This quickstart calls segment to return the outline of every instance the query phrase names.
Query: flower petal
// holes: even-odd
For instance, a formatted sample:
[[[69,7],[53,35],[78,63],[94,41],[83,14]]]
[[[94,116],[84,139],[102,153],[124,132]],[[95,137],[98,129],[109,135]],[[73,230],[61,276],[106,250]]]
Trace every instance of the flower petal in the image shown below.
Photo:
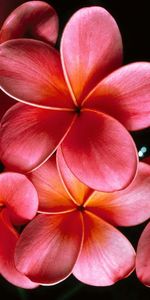
[[[84,214],[84,227],[85,225],[84,239],[82,249],[78,259],[73,270],[73,273],[77,279],[87,284],[98,286],[105,286],[114,284],[115,282],[128,276],[134,268],[135,254],[134,250],[130,243],[119,231],[109,224],[105,222],[101,219],[90,213],[86,212]]]
[[[110,223],[119,226],[131,226],[139,224],[147,220],[150,216],[150,166],[143,163],[139,163],[139,167],[137,175],[133,182],[124,190],[112,193],[104,193],[96,192],[91,195],[86,204],[86,208]]]
[[[19,103],[10,108],[1,121],[2,125],[0,135],[1,133],[1,159],[4,164],[8,169],[16,171],[26,172],[35,168],[46,160],[53,153],[65,134],[69,129],[73,120],[73,114],[69,112],[61,111],[54,111],[33,107]]]
[[[10,172],[7,172],[0,174],[0,204],[4,205],[7,209],[11,218],[11,221],[16,224],[20,223],[20,224],[24,223],[28,220],[32,219],[35,215],[37,211],[38,205],[38,198],[37,193],[33,185],[24,175],[16,173]]]
[[[136,270],[137,276],[142,283],[147,286],[150,286],[150,247],[150,223],[148,223],[143,232],[139,240],[137,249],[136,266]]]
[[[66,79],[74,97],[80,105],[84,98],[99,81],[112,71],[121,65],[122,57],[122,43],[120,33],[117,24],[110,14],[102,7],[87,7],[89,8],[84,8],[75,13],[68,23],[64,31],[62,38],[61,48],[62,62]]]
[[[55,43],[57,38],[58,32],[58,18],[56,13],[54,9],[48,4],[42,1],[29,1],[26,3],[24,3],[18,7],[8,16],[3,25],[0,32],[0,42],[4,42],[8,40],[23,37],[30,34],[34,38],[42,40],[51,43]]]
[[[1,90],[0,91],[0,120],[4,114],[12,105],[16,103],[16,102],[7,95]]]
[[[57,109],[64,108],[68,108],[73,107],[73,102],[69,94],[64,78],[61,65],[59,53],[51,46],[39,41],[27,39],[16,39],[18,40],[13,40],[0,44],[0,58],[1,62],[0,67],[0,84],[2,89],[11,96],[17,100],[33,105],[41,106],[56,107]]]
[[[63,280],[64,279],[69,276],[75,263],[79,253],[82,241],[82,221],[81,216],[79,212],[75,212],[71,213],[67,213],[54,215],[39,215],[27,226],[23,232],[17,245],[15,258],[16,262],[17,269],[19,270],[35,282],[39,282],[45,284],[53,284]]]
[[[70,195],[78,205],[82,205],[87,198],[92,192],[93,190],[91,189],[76,178],[70,170],[67,165],[64,159],[61,148],[59,146],[59,148],[57,151],[57,164],[60,176],[67,190]]]
[[[23,0],[4,0],[6,1],[1,1],[1,5],[0,20],[0,27],[1,27],[4,21],[10,12],[16,7],[18,6],[16,5],[19,5],[25,1]]]
[[[5,209],[3,209],[0,213],[0,230],[1,234],[0,251],[0,273],[11,283],[20,287],[25,288],[34,288],[38,285],[32,282],[25,276],[16,270],[14,262],[14,254],[16,243],[18,239],[18,235],[14,228],[13,228],[11,224],[8,216]]]
[[[92,188],[101,191],[112,191],[120,189],[128,185],[132,180],[136,172],[137,158],[135,147],[132,139],[123,126],[116,120],[104,114],[93,111],[83,111],[75,122],[62,144],[62,149],[64,157],[68,166],[78,179]]]
[[[117,70],[112,73],[102,81],[101,81],[95,89],[91,94],[84,104],[84,106],[89,108],[96,109],[109,114],[120,121],[128,130],[138,130],[150,126],[150,63],[142,62],[138,62],[123,67]]]
[[[75,207],[74,203],[71,200],[69,195],[66,191],[60,179],[57,168],[56,163],[56,157],[54,154],[51,158],[40,167],[28,175],[29,179],[31,180],[35,187],[38,193],[39,199],[39,211],[46,212],[62,212],[74,209]]]

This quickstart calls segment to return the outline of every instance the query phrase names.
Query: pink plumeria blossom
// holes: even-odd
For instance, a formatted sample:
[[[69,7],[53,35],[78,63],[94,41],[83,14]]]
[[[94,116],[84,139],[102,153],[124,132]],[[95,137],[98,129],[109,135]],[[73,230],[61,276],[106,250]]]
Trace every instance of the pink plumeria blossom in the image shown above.
[[[38,285],[32,282],[25,276],[16,270],[14,262],[14,253],[19,234],[16,229],[17,227],[25,224],[34,217],[37,211],[38,205],[38,196],[36,191],[33,185],[24,175],[16,173],[7,172],[0,174],[0,274],[13,284],[23,288],[33,288]]]
[[[135,266],[135,252],[131,244],[126,238],[115,226],[130,226],[138,224],[149,218],[149,214],[150,204],[148,191],[150,187],[150,176],[147,179],[147,175],[150,175],[150,169],[144,164],[140,163],[138,175],[129,187],[122,191],[111,193],[98,192],[91,189],[79,181],[70,171],[63,157],[60,148],[57,152],[57,164],[54,156],[29,176],[37,190],[39,198],[39,215],[34,218],[27,226],[22,233],[16,247],[15,260],[17,269],[35,282],[52,285],[62,281],[72,273],[79,280],[87,284],[98,286],[103,286],[110,285],[127,276],[132,272]]]
[[[145,285],[150,287],[150,223],[148,223],[141,235],[141,236],[138,243],[136,261],[136,270],[137,276],[141,282]],[[149,168],[149,173],[150,171],[150,157],[147,158],[143,160],[147,163]],[[149,198],[149,202],[150,200],[150,187],[148,192]],[[150,175],[149,174],[149,178],[145,179],[148,181],[150,177]],[[143,201],[143,199],[140,200]],[[150,211],[149,212],[150,214]]]
[[[66,26],[62,36],[61,45],[61,55],[52,47],[42,42],[22,39],[9,41],[1,45],[0,54],[1,63],[0,68],[0,80],[1,88],[15,99],[21,102],[7,112],[2,121],[1,134],[1,154],[3,162],[11,169],[16,171],[27,172],[36,168],[49,158],[60,145],[65,159],[70,169],[76,176],[80,180],[94,189],[102,191],[111,191],[118,190],[128,185],[135,175],[137,168],[137,154],[134,143],[127,130],[136,130],[150,125],[150,64],[145,62],[134,63],[124,67],[120,67],[122,63],[122,43],[120,33],[116,23],[110,14],[104,9],[100,7],[91,7],[82,9],[73,15]]]

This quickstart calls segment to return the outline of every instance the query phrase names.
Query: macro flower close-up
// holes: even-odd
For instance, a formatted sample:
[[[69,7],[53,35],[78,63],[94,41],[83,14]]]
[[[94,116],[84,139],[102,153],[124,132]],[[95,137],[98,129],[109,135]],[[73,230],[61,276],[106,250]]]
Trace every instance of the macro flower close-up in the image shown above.
[[[64,157],[71,171],[83,182],[94,189],[102,191],[114,191],[126,187],[133,179],[137,169],[137,152],[133,141],[127,130],[138,130],[150,125],[150,63],[140,62],[121,67],[122,61],[122,44],[120,32],[114,19],[103,7],[88,7],[80,10],[74,14],[65,27],[61,41],[60,53],[51,46],[43,42],[29,39],[14,39],[1,44],[0,49],[0,82],[2,90],[15,99],[21,102],[8,110],[1,122],[1,154],[2,162],[11,170],[27,172],[35,169],[50,157],[59,146],[61,147]],[[124,155],[118,156],[121,151]]]
[[[39,215],[35,217],[23,231],[17,244],[15,258],[17,269],[28,277],[33,281],[42,284],[54,284],[63,280],[72,273],[79,280],[87,284],[98,286],[104,286],[113,284],[117,281],[126,277],[134,270],[135,264],[135,252],[131,244],[127,239],[115,226],[131,226],[139,224],[149,218],[150,204],[149,198],[150,182],[150,169],[145,163],[140,163],[137,177],[131,185],[126,189],[118,192],[110,193],[99,192],[92,190],[78,180],[70,171],[66,164],[60,148],[57,153],[57,164],[54,156],[29,176],[38,193],[39,199]]]

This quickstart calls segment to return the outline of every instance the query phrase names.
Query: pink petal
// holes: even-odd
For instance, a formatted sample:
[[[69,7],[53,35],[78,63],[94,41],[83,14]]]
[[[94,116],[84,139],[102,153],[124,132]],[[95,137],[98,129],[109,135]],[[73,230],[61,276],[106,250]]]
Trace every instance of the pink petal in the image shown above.
[[[65,161],[60,147],[59,148],[57,151],[57,163],[59,172],[62,180],[68,192],[75,202],[79,205],[83,204],[84,202],[87,198],[92,192],[94,190],[92,190],[87,186],[77,179],[70,170],[67,165]]]
[[[71,91],[79,104],[83,101],[84,98],[99,81],[112,71],[121,65],[122,55],[122,43],[120,33],[117,24],[110,14],[102,7],[87,7],[89,8],[84,8],[75,13],[68,23],[65,29],[62,37],[61,50],[62,60],[65,76]]]
[[[7,172],[5,173],[0,174],[0,192],[1,196],[0,199],[0,204],[4,205],[7,209],[11,218],[11,221],[16,224],[20,223],[20,224],[25,222],[28,220],[32,219],[35,215],[37,211],[38,205],[38,198],[37,193],[33,185],[24,175],[16,173]]]
[[[54,9],[48,4],[42,1],[30,1],[23,4],[18,7],[8,16],[3,25],[0,32],[0,42],[4,42],[8,40],[13,39],[20,38],[30,34],[32,36],[37,39],[52,43],[55,43],[57,38],[58,32],[58,18],[56,13]]]
[[[148,224],[145,228],[139,240],[137,249],[136,266],[136,270],[137,276],[142,283],[147,286],[150,286],[150,223],[148,223]]]
[[[120,121],[128,130],[138,130],[150,126],[150,63],[142,62],[138,62],[123,67],[117,70],[101,81],[86,101],[84,105],[86,107],[96,109],[109,114]]]
[[[4,114],[12,105],[16,103],[14,100],[7,95],[1,90],[0,91],[0,120]]]
[[[45,284],[52,284],[57,283],[69,276],[79,254],[82,240],[82,220],[81,216],[79,212],[72,213],[68,213],[53,215],[39,215],[27,226],[23,232],[17,245],[15,258],[16,262],[17,269],[19,270],[35,282],[39,282]]]
[[[20,287],[25,288],[34,288],[38,285],[29,280],[28,278],[16,270],[14,262],[14,254],[16,243],[18,239],[18,235],[14,228],[12,226],[5,210],[4,208],[0,213],[0,230],[1,234],[0,239],[0,273],[11,283]]]
[[[2,89],[7,93],[17,100],[33,105],[53,107],[57,109],[64,108],[68,109],[73,107],[73,101],[71,100],[67,86],[65,82],[61,65],[59,53],[52,47],[42,42],[34,40],[24,39],[18,39],[6,42],[0,45],[0,58],[1,62],[0,69],[0,84]]]
[[[45,212],[49,212],[53,213],[58,212],[62,212],[74,209],[76,207],[73,202],[70,198],[70,196],[66,191],[62,183],[59,175],[58,172],[56,164],[56,158],[54,154],[51,158],[40,167],[36,170],[28,175],[29,179],[31,180],[35,187],[38,193],[39,199],[39,211]]]
[[[124,190],[112,193],[104,193],[96,192],[91,195],[86,204],[86,208],[107,221],[118,226],[131,226],[139,224],[143,222],[149,218],[150,214],[150,166],[140,162],[137,175],[133,182]]]
[[[84,224],[85,228],[84,235],[84,240],[81,252],[73,270],[73,274],[77,277],[77,279],[87,284],[98,286],[105,286],[114,284],[115,282],[128,276],[134,268],[135,253],[133,248],[127,239],[116,229],[93,214],[86,212],[84,214]]]
[[[71,112],[59,111],[53,111],[29,106],[19,103],[14,106],[6,113],[1,122],[2,123],[1,130],[1,159],[5,166],[9,169],[16,171],[26,172],[35,168],[46,160],[53,153],[67,131],[68,131],[74,116]]]
[[[123,126],[116,120],[104,114],[93,111],[83,111],[73,125],[70,131],[62,144],[62,149],[65,160],[71,170],[76,176],[80,180],[91,188],[102,191],[112,191],[120,189],[128,185],[135,175],[137,163],[137,157],[135,147],[130,136]]]

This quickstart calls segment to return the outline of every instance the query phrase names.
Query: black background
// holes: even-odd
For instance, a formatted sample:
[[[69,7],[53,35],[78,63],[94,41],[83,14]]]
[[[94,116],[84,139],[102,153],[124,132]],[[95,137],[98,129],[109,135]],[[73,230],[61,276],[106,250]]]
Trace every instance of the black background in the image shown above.
[[[124,64],[136,61],[149,61],[150,57],[150,20],[149,1],[145,0],[139,1],[126,1],[122,0],[118,1],[114,0],[94,1],[91,0],[87,1],[70,1],[69,3],[66,1],[45,1],[52,5],[56,10],[59,16],[60,24],[60,37],[64,26],[72,14],[78,9],[82,7],[97,5],[102,6],[109,11],[118,23],[122,36],[124,48]],[[134,272],[130,277],[121,281],[110,287],[93,287],[81,283],[72,276],[71,276],[63,282],[55,286],[47,287],[42,287],[32,290],[26,290],[15,287],[8,283],[2,278],[0,278],[0,298],[6,297],[17,300],[21,299],[26,300],[34,299],[38,300],[73,300],[82,298],[92,299],[127,300],[150,300],[150,289],[141,284],[136,277]],[[146,129],[142,131],[131,133],[136,143],[138,150],[143,146],[147,147],[147,151],[146,156],[150,155],[150,129]],[[136,248],[139,237],[146,223],[141,225],[129,228],[119,228],[128,238]],[[13,0],[12,0],[10,6],[12,6]],[[57,45],[59,47],[59,39]],[[124,155],[121,152],[120,155]]]

